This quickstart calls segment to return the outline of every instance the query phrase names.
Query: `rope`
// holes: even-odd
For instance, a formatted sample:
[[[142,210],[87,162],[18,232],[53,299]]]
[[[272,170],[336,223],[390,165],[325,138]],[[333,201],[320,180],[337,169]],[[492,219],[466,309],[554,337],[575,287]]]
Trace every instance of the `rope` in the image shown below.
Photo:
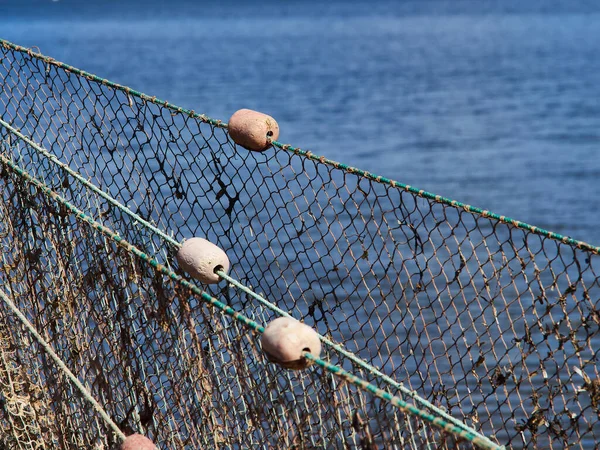
[[[43,348],[69,380],[74,384],[84,397],[100,415],[105,422],[113,431],[122,442],[127,438],[106,412],[101,405],[97,402],[89,391],[70,370],[52,348],[37,331],[35,328],[18,308],[2,290],[0,290],[0,297],[9,308],[17,317]]]
[[[0,124],[10,132],[25,142],[64,170],[85,186],[105,199],[120,210],[174,246],[180,248],[181,244],[157,228],[87,180],[78,173],[62,162],[54,155],[21,133],[5,121],[0,118]],[[320,340],[325,344],[343,355],[373,375],[378,377],[411,398],[418,403],[434,412],[456,426],[484,440],[490,441],[485,437],[472,428],[450,415],[442,409],[434,405],[414,392],[383,373],[375,367],[330,340],[319,333]],[[215,273],[223,279],[258,301],[266,307],[282,316],[294,318],[288,313],[228,275],[221,270]]]
[[[487,218],[494,219],[511,226],[525,230],[596,254],[600,254],[600,246],[595,246],[585,242],[523,222],[435,194],[363,170],[316,155],[309,151],[276,141],[270,141],[274,147],[333,167],[342,171],[362,177],[378,183],[410,192],[420,197],[458,209],[463,209],[469,213]],[[140,92],[61,62],[28,48],[14,44],[4,39],[0,39],[0,44],[6,48],[21,52],[49,64],[84,77],[89,80],[126,93],[152,103],[191,117],[219,128],[228,129],[228,124],[220,120],[213,119],[203,114],[198,114],[191,110],[174,105],[168,102]]]
[[[180,248],[181,244],[157,228],[87,180],[78,173],[62,162],[54,155],[18,131],[5,121],[0,118],[0,124],[10,132],[25,142],[64,170],[85,186],[105,199],[120,210],[174,246]],[[351,352],[346,350],[323,335],[319,334],[320,341],[334,349],[373,375],[378,377],[411,398],[418,403],[434,412],[456,426],[484,440],[490,441],[478,432],[420,396],[415,392],[407,388]],[[266,307],[282,316],[294,318],[288,313],[228,275],[225,271],[220,270],[215,273],[229,283],[255,299]]]
[[[149,264],[158,272],[163,274],[198,295],[202,301],[215,307],[252,330],[260,333],[264,333],[264,327],[258,323],[248,318],[237,311],[201,290],[196,286],[123,239],[110,229],[99,223],[38,180],[30,175],[6,157],[0,153],[0,161],[18,175],[39,189],[50,198],[63,206],[74,214],[77,219],[87,223],[113,241],[119,246]],[[408,404],[401,399],[352,374],[309,353],[304,353],[303,356],[335,375],[347,381],[365,391],[370,392],[406,413],[412,414],[419,417],[433,425],[467,440],[483,449],[503,450],[503,448],[464,429],[453,425],[439,417],[435,417],[428,413]]]

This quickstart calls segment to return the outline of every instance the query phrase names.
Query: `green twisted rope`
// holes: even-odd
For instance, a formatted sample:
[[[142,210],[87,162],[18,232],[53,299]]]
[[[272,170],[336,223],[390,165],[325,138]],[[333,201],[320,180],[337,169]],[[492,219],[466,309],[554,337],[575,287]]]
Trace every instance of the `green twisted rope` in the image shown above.
[[[67,209],[78,219],[88,224],[112,240],[119,246],[147,263],[158,272],[167,276],[199,296],[202,301],[213,306],[254,331],[260,333],[264,333],[264,327],[208,294],[134,246],[69,202],[42,182],[31,176],[5,156],[0,153],[0,162],[25,180],[39,189],[47,196]],[[305,352],[303,356],[331,373],[372,394],[388,402],[403,412],[414,415],[433,425],[468,441],[483,449],[490,450],[503,450],[504,447],[499,446],[486,439],[481,439],[479,436],[454,425],[439,417],[434,416],[411,405],[399,398],[352,374],[309,353]]]
[[[595,246],[579,240],[516,220],[506,216],[498,214],[416,188],[385,177],[379,176],[324,157],[316,155],[309,151],[276,141],[270,141],[274,147],[321,163],[360,177],[395,188],[401,189],[423,198],[455,208],[464,210],[472,214],[496,220],[511,226],[558,241],[595,254],[600,254],[600,246]],[[179,113],[188,115],[210,125],[220,128],[227,129],[227,123],[220,120],[213,119],[203,114],[199,114],[192,110],[180,107],[153,96],[148,95],[74,67],[34,51],[30,48],[17,45],[0,38],[0,43],[3,47],[27,54],[50,65],[58,67],[70,73],[74,73],[91,81],[126,93],[133,96]]]

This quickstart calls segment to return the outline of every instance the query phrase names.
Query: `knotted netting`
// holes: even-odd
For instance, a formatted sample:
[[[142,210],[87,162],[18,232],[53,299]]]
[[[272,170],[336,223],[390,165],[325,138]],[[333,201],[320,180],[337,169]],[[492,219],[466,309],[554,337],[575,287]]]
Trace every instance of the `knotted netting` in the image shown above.
[[[120,86],[3,40],[0,52],[0,187],[0,288],[83,383],[123,434],[144,433],[162,448],[473,448],[473,439],[435,427],[432,420],[401,408],[387,395],[373,395],[377,387],[428,412],[462,430],[472,429],[509,448],[593,448],[600,439],[600,378],[597,361],[600,327],[598,248],[355,169],[277,142],[266,153],[250,152],[231,141],[225,124]],[[9,309],[0,308],[0,448],[111,448],[119,438]],[[260,327],[279,315],[278,309],[305,322],[338,347],[326,346],[319,362],[303,372],[290,372],[269,363],[259,349]],[[192,289],[175,261],[176,243],[194,236],[203,236],[226,251],[232,263],[230,277],[246,287],[245,292],[230,282]],[[370,383],[369,388],[340,375],[342,369]]]

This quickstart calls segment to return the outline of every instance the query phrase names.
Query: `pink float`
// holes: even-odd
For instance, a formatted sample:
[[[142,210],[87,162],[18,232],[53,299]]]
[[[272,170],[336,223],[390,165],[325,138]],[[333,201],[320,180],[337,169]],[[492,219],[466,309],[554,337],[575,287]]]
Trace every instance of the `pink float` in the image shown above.
[[[271,145],[270,141],[279,139],[279,127],[276,121],[271,116],[255,111],[247,109],[241,109],[234,113],[229,120],[228,125],[229,134],[235,143],[247,149],[255,151],[263,151],[269,148]]]
[[[262,350],[266,355],[270,362],[273,362],[285,368],[296,370],[306,369],[313,362],[303,357],[303,352],[307,352],[316,357],[319,357],[321,350],[321,344],[318,333],[310,327],[302,323],[295,319],[286,317],[280,317],[269,323],[264,332],[261,339]]]
[[[119,450],[157,450],[157,448],[151,440],[144,436],[139,434],[134,434],[127,437],[122,443]]]
[[[191,276],[202,283],[209,284],[213,284],[217,283],[222,279],[214,272],[218,269],[228,272],[230,265],[229,259],[223,250],[218,247],[207,240],[202,238],[195,237],[185,241],[176,256],[178,262],[181,268],[187,272]]]

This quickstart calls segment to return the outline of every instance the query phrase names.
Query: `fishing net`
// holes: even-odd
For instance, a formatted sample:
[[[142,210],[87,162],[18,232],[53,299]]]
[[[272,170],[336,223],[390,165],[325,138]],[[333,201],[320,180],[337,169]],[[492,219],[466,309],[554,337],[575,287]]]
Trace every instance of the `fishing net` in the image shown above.
[[[268,363],[259,346],[259,331],[214,307],[176,280],[175,243],[199,235],[223,248],[232,262],[230,276],[272,304],[305,322],[346,352],[326,345],[321,358],[414,405],[433,404],[427,411],[437,417],[452,417],[508,448],[593,448],[600,439],[600,378],[597,359],[600,337],[599,248],[345,166],[279,142],[263,154],[234,145],[223,123],[128,89],[4,41],[0,41],[0,117],[8,126],[0,126],[0,193],[0,286],[86,387],[124,434],[144,433],[162,448],[473,448],[473,441],[434,426],[432,420],[416,416],[318,364],[297,373]],[[0,308],[0,448],[113,448],[119,440],[15,316]],[[279,315],[275,310],[228,283],[199,288],[253,322],[264,325]],[[39,145],[106,195],[100,195],[38,150]],[[145,254],[147,260],[119,243],[121,239]],[[132,213],[153,226],[144,226]],[[163,230],[169,239],[152,230]]]

